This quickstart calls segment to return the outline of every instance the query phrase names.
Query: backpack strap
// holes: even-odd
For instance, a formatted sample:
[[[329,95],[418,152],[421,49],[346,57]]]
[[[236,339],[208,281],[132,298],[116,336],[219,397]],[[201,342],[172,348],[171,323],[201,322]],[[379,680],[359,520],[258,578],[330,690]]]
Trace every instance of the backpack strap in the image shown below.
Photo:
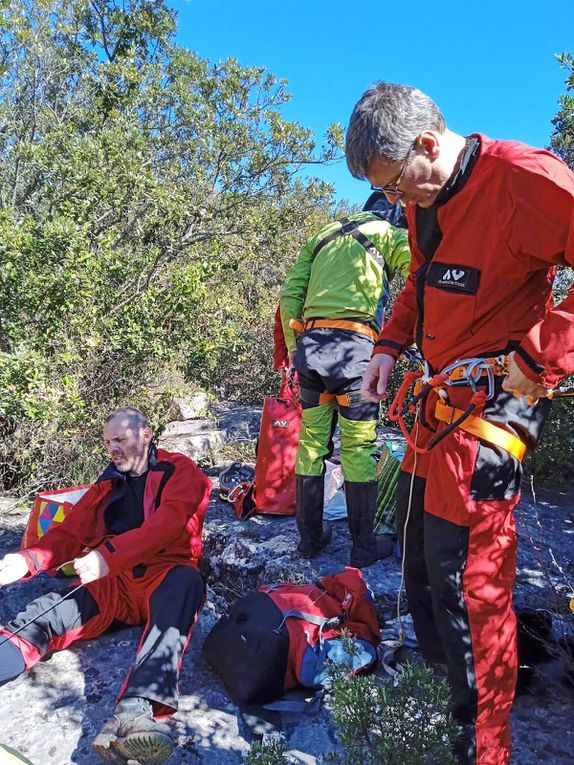
[[[384,292],[385,296],[384,303],[387,299],[386,295],[390,280],[388,267],[384,258],[376,246],[360,229],[360,225],[368,221],[357,222],[345,217],[337,221],[341,224],[341,228],[325,237],[317,244],[313,251],[313,258],[315,258],[323,247],[338,237],[346,235],[351,235],[367,252],[377,263],[383,269],[385,283]],[[379,216],[373,216],[373,220],[380,220]]]
[[[321,636],[323,630],[336,629],[344,622],[348,614],[344,611],[336,616],[329,617],[312,614],[296,609],[282,612],[283,618],[280,624],[273,631],[279,632],[289,617],[297,618],[319,627]],[[258,589],[263,592],[269,593],[284,587],[286,583],[274,583],[269,585],[264,585]]]
[[[336,629],[346,618],[346,614],[344,613],[334,617],[323,617],[294,609],[283,613],[283,620],[280,626],[281,627],[288,618],[293,617],[303,620],[320,627],[323,629]]]
[[[283,613],[283,619],[279,626],[274,631],[279,632],[288,618],[297,618],[319,627],[319,643],[322,644],[324,640],[323,635],[323,630],[329,630],[336,629],[347,619],[347,614],[344,612],[334,617],[323,617],[294,609]]]

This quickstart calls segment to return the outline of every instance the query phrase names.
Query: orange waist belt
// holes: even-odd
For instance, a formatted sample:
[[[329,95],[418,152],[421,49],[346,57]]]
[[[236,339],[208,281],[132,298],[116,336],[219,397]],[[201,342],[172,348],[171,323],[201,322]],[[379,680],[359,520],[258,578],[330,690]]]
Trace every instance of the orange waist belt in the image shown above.
[[[526,445],[517,437],[503,428],[479,417],[468,415],[458,426],[463,430],[477,437],[489,442],[506,450],[520,462],[524,458],[526,451]],[[439,398],[436,404],[435,415],[437,419],[451,424],[465,413],[461,410],[446,404]]]
[[[338,320],[326,319],[310,319],[304,322],[294,319],[290,319],[289,326],[300,334],[315,328],[322,328],[341,329],[354,332],[365,335],[375,341],[378,339],[378,333],[372,328],[360,322],[342,319]]]

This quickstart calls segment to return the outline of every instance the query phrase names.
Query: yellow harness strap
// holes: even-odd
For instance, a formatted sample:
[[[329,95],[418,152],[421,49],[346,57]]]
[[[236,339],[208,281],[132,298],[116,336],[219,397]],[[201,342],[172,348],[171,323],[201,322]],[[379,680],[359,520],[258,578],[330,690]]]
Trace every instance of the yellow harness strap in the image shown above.
[[[526,446],[520,439],[503,428],[479,417],[469,415],[458,427],[467,432],[506,450],[520,462],[524,458],[526,451]],[[463,410],[458,409],[445,403],[439,398],[436,404],[435,415],[437,419],[450,424],[464,414]]]

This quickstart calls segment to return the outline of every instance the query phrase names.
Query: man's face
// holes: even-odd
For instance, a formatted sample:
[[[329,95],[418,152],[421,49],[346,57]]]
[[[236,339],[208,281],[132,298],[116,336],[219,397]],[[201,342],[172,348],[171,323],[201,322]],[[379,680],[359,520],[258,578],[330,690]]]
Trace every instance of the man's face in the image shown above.
[[[142,427],[138,428],[130,421],[130,417],[126,415],[118,415],[104,425],[104,442],[107,450],[118,471],[134,476],[142,474],[148,468],[148,453],[152,435],[150,427]]]
[[[426,208],[432,206],[450,174],[442,165],[440,154],[433,140],[426,140],[426,133],[424,140],[417,139],[406,158],[401,161],[391,161],[382,156],[375,157],[368,168],[367,178],[373,187],[382,187],[386,197],[392,203],[399,201],[404,205],[411,203]],[[384,190],[389,187],[396,188],[397,193]]]

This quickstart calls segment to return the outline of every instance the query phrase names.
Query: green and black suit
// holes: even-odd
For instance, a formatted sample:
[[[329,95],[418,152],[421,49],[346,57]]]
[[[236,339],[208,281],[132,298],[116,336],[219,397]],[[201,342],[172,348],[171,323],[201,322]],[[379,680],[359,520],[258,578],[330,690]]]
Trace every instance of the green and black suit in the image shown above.
[[[360,391],[363,374],[372,354],[374,339],[352,329],[312,327],[314,319],[355,322],[379,332],[383,316],[383,295],[395,273],[407,274],[410,255],[406,231],[396,228],[372,212],[363,212],[328,224],[307,241],[288,273],[280,295],[281,318],[288,350],[297,350],[294,365],[298,373],[303,414],[296,468],[297,476],[322,476],[337,415],[340,430],[342,467],[347,489],[353,484],[374,483],[376,475],[375,448],[378,406],[361,399]],[[305,329],[299,336],[289,323],[292,318],[305,323]],[[327,401],[325,394],[338,396]]]

